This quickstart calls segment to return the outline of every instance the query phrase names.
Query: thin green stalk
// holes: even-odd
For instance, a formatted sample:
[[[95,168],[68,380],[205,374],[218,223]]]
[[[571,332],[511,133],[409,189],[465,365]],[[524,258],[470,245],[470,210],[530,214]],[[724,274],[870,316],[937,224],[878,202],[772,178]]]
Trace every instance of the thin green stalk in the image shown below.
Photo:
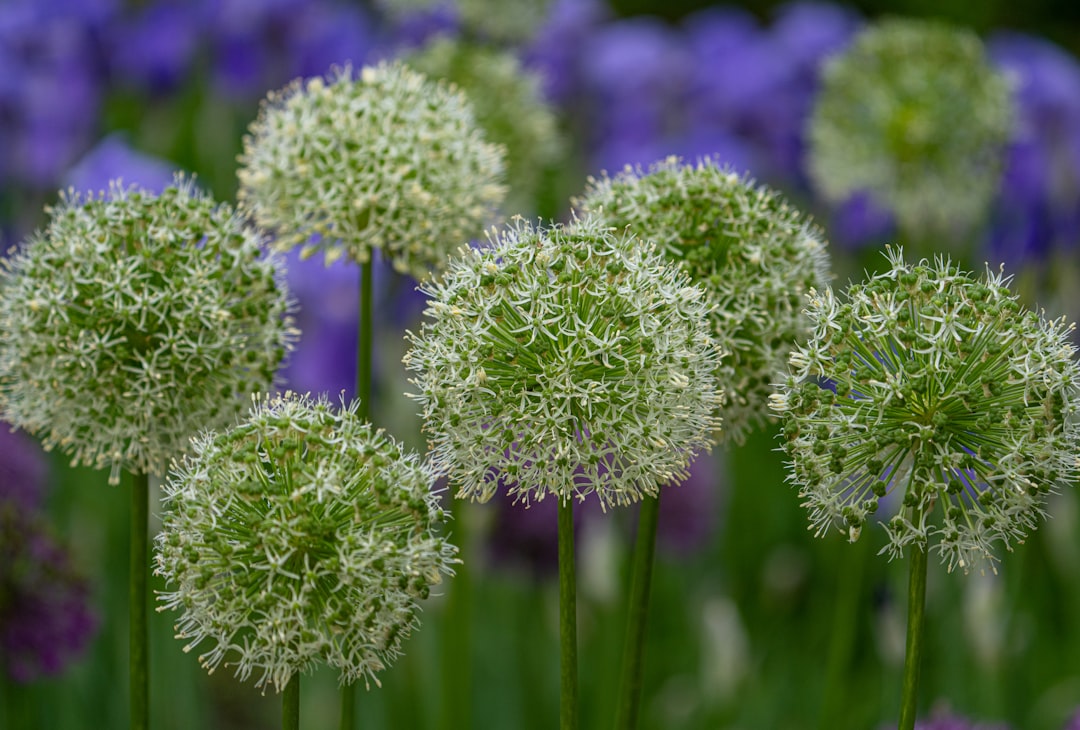
[[[578,730],[578,686],[576,612],[576,580],[573,525],[573,498],[559,499],[558,508],[558,553],[559,575],[560,659],[561,678],[560,683],[560,730]]]
[[[356,388],[355,397],[358,402],[357,413],[360,419],[369,421],[372,386],[372,274],[373,266],[370,257],[368,261],[360,264],[360,272],[356,377]],[[357,690],[352,683],[346,683],[341,687],[340,718],[340,730],[353,730],[355,723],[355,694]]]
[[[645,646],[645,632],[647,624],[652,570],[654,559],[659,510],[659,497],[646,497],[641,501],[637,535],[632,559],[630,588],[628,600],[627,622],[614,727],[618,730],[631,730],[637,727],[642,689]]]
[[[845,696],[849,688],[846,679],[849,673],[858,625],[859,606],[861,601],[868,548],[863,542],[853,545],[840,545],[844,553],[842,570],[838,573],[841,577],[834,604],[833,623],[826,665],[824,695],[818,726],[822,730],[838,727],[843,724]]]
[[[134,730],[148,730],[149,721],[148,603],[149,538],[148,527],[149,479],[147,474],[134,474],[131,487],[129,562],[129,647],[130,727]]]
[[[470,598],[472,594],[471,577],[468,567],[470,563],[469,546],[464,523],[464,502],[447,495],[450,501],[451,523],[455,532],[459,537],[459,557],[462,562],[455,567],[455,574],[449,585],[443,620],[442,643],[442,712],[439,726],[444,730],[455,730],[472,727],[471,708],[472,677],[470,623]]]
[[[299,730],[300,682],[301,678],[299,673],[294,673],[286,685],[282,694],[282,730]]]
[[[902,690],[902,702],[898,730],[914,730],[917,711],[919,670],[923,644],[927,566],[927,553],[924,545],[916,545],[911,551],[908,593],[908,609],[905,663]]]

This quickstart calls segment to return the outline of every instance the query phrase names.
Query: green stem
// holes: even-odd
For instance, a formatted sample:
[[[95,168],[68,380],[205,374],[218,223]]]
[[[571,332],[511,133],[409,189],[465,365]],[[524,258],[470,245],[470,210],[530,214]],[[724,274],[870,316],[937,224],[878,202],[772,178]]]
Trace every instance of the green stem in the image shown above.
[[[355,701],[356,689],[352,682],[342,686],[340,693],[340,730],[353,730],[355,717]]]
[[[294,673],[286,685],[282,694],[282,730],[299,730],[300,682],[301,678],[299,673]]]
[[[131,487],[129,566],[129,642],[130,726],[133,730],[146,730],[149,726],[149,697],[148,624],[148,558],[149,549],[148,522],[149,478],[147,474],[134,474]]]
[[[578,687],[576,619],[576,585],[573,522],[573,509],[572,496],[558,501],[558,553],[559,575],[560,661],[561,674],[560,689],[560,730],[576,730],[578,726]]]
[[[357,415],[362,420],[369,420],[372,385],[372,275],[373,265],[370,259],[360,265],[360,272],[357,343],[356,386]],[[341,686],[340,719],[339,730],[353,730],[355,723],[355,694],[357,690],[353,683],[347,683]]]
[[[911,550],[908,596],[908,609],[905,663],[902,690],[902,702],[898,730],[912,730],[915,725],[917,710],[919,670],[923,644],[927,566],[927,553],[924,545],[916,545]]]
[[[472,727],[471,708],[471,684],[472,666],[470,652],[470,616],[471,576],[468,568],[471,558],[470,545],[465,530],[465,503],[448,495],[450,501],[451,521],[455,533],[459,536],[459,558],[463,561],[456,566],[454,578],[449,584],[443,619],[442,646],[442,714],[440,727],[444,730],[455,730]]]
[[[646,497],[641,501],[638,529],[632,560],[630,589],[628,599],[627,626],[625,635],[618,701],[615,717],[615,729],[620,730],[631,730],[637,727],[643,681],[644,653],[652,570],[654,559],[659,510],[659,497]]]

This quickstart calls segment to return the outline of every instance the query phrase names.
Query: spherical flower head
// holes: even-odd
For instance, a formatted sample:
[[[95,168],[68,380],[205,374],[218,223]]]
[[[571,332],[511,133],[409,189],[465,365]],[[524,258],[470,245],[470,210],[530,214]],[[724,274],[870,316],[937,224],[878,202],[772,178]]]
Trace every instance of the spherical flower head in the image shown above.
[[[161,609],[181,609],[177,637],[188,641],[185,651],[210,641],[199,662],[211,672],[220,664],[233,665],[242,681],[254,675],[258,687],[271,683],[279,693],[293,676],[323,662],[339,670],[342,683],[372,679],[398,656],[402,642],[418,623],[419,603],[452,567],[455,548],[434,532],[445,517],[432,491],[434,472],[386,434],[360,419],[355,404],[337,410],[326,400],[288,394],[256,400],[248,419],[222,433],[208,432],[195,439],[194,454],[176,463],[163,491],[167,510],[156,543],[156,570],[174,590],[160,594]]]
[[[822,233],[774,191],[704,159],[695,165],[685,165],[677,158],[669,158],[644,170],[628,167],[614,177],[590,178],[584,196],[574,201],[579,209],[602,219],[607,225],[656,242],[671,261],[678,263],[693,281],[705,288],[714,304],[710,317],[714,336],[724,352],[717,371],[727,399],[723,407],[724,437],[741,443],[749,427],[762,424],[768,413],[767,403],[776,375],[783,370],[794,341],[810,333],[810,321],[803,312],[805,293],[827,285],[829,264]]]
[[[998,183],[1012,122],[1010,86],[1005,77],[991,66],[979,37],[966,30],[929,20],[885,19],[859,33],[847,51],[825,63],[819,96],[809,123],[809,175],[823,198],[838,203],[863,190],[895,214],[901,227],[918,238],[963,234],[983,216]]]
[[[456,85],[468,98],[475,110],[477,123],[490,141],[503,145],[506,150],[507,180],[511,182],[505,209],[520,212],[535,208],[535,196],[545,170],[556,161],[561,149],[557,122],[553,110],[542,100],[539,77],[525,70],[515,56],[508,52],[490,47],[442,36],[406,59],[409,66],[432,78],[442,78]]]
[[[328,264],[344,255],[358,262],[368,262],[372,248],[381,249],[397,270],[420,280],[443,268],[450,249],[479,235],[504,197],[504,149],[485,140],[465,95],[445,82],[434,82],[400,63],[364,67],[356,76],[348,66],[333,71],[329,77],[300,80],[268,96],[244,140],[240,160],[238,200],[257,224],[275,233],[278,248],[302,247],[303,256],[322,250]]]
[[[1076,416],[1080,374],[1070,336],[1074,328],[1061,320],[1049,321],[1020,307],[1000,271],[976,279],[942,260],[907,265],[900,250],[889,250],[890,269],[848,289],[843,303],[828,289],[810,294],[808,312],[815,326],[812,336],[791,353],[789,376],[779,385],[771,405],[784,416],[785,449],[792,462],[790,480],[798,487],[817,535],[836,525],[854,541],[885,495],[898,491],[900,510],[885,522],[890,557],[901,556],[906,546],[935,547],[948,567],[967,569],[987,559],[993,568],[995,543],[1021,541],[1042,516],[1046,496],[1077,477],[1080,434]]]
[[[46,448],[60,446],[76,464],[111,468],[110,482],[117,483],[120,470],[162,475],[171,457],[187,448],[191,434],[235,419],[250,393],[267,387],[295,338],[290,315],[292,307],[277,258],[263,254],[260,236],[229,208],[197,190],[190,179],[179,178],[158,195],[117,184],[101,195],[62,194],[46,226],[3,263],[0,272],[0,327],[6,333],[0,345],[0,410],[15,425],[40,436]]]
[[[452,261],[444,281],[421,286],[432,299],[421,332],[407,334],[412,347],[405,357],[432,443],[432,459],[462,497],[486,502],[502,482],[510,495],[527,503],[551,494],[562,500],[596,494],[602,506],[627,504],[657,493],[661,485],[682,480],[694,452],[710,446],[722,393],[714,375],[719,351],[710,333],[708,295],[650,245],[610,229],[598,219],[585,218],[565,227],[538,228],[519,220],[493,236],[485,249],[464,249]]]

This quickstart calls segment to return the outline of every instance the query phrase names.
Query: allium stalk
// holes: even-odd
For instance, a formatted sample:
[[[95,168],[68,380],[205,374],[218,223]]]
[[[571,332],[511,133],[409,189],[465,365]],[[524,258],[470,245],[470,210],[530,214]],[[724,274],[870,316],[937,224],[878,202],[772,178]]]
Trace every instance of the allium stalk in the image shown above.
[[[181,610],[176,629],[186,651],[200,647],[199,661],[210,673],[220,665],[233,666],[240,680],[254,679],[256,686],[272,685],[278,693],[320,661],[338,670],[342,685],[361,679],[379,684],[378,674],[400,654],[402,642],[418,624],[419,604],[453,567],[455,548],[436,532],[446,516],[432,491],[435,476],[430,468],[381,431],[358,418],[355,404],[336,409],[326,400],[288,394],[256,399],[248,418],[226,432],[206,432],[194,440],[194,454],[176,462],[164,489],[166,511],[156,543],[156,567],[170,588],[159,596],[161,610]]]
[[[295,337],[290,315],[293,306],[285,288],[277,259],[263,254],[261,237],[228,207],[199,192],[190,179],[179,178],[158,195],[116,183],[98,196],[66,192],[49,212],[49,224],[0,265],[0,324],[6,335],[0,343],[0,409],[13,424],[41,437],[47,450],[57,446],[72,456],[72,463],[110,469],[109,483],[118,484],[122,468],[134,474],[130,544],[131,726],[144,729],[149,723],[146,584],[148,475],[163,473],[169,459],[187,449],[191,434],[235,418],[249,392],[266,388]]]
[[[888,496],[899,507],[895,515],[880,517],[889,540],[882,552],[896,558],[911,550],[913,562],[909,609],[909,648],[905,669],[904,728],[913,723],[925,572],[925,554],[935,550],[948,569],[996,568],[995,547],[1023,540],[1042,518],[1047,495],[1071,483],[1078,475],[1080,372],[1071,338],[1074,326],[1024,310],[1008,288],[1009,280],[1000,270],[976,278],[943,259],[907,264],[900,249],[888,250],[888,270],[848,288],[842,301],[829,289],[810,293],[807,312],[814,323],[813,335],[790,354],[788,374],[772,398],[772,407],[784,417],[784,447],[790,459],[790,481],[797,486],[816,536],[836,527],[854,542]]]
[[[888,18],[863,30],[846,51],[825,63],[821,89],[808,126],[809,151],[808,170],[816,189],[827,200],[840,204],[858,193],[868,193],[876,203],[893,212],[903,232],[916,242],[939,236],[963,237],[985,214],[1001,174],[1005,144],[1011,132],[1013,117],[1008,80],[992,66],[978,37],[970,31],[933,20]]]
[[[485,140],[476,123],[473,109],[461,92],[447,83],[432,81],[399,63],[363,67],[357,74],[347,65],[326,76],[297,81],[267,97],[245,140],[238,173],[240,206],[257,224],[275,234],[275,246],[287,250],[299,245],[303,256],[322,250],[328,263],[345,256],[361,264],[370,260],[372,249],[381,249],[396,270],[421,280],[442,269],[452,247],[477,236],[493,217],[504,196],[504,149]]]
[[[715,376],[719,353],[707,318],[712,308],[705,293],[649,243],[610,228],[598,218],[585,217],[566,227],[538,228],[520,220],[493,236],[485,249],[462,249],[442,280],[421,285],[432,298],[422,330],[408,335],[412,347],[405,357],[431,442],[433,462],[461,497],[486,502],[502,484],[512,498],[527,503],[554,496],[560,503],[560,583],[564,728],[576,724],[576,663],[573,652],[573,588],[570,503],[595,496],[603,507],[627,505],[657,494],[662,485],[682,481],[694,453],[712,446],[722,392]]]

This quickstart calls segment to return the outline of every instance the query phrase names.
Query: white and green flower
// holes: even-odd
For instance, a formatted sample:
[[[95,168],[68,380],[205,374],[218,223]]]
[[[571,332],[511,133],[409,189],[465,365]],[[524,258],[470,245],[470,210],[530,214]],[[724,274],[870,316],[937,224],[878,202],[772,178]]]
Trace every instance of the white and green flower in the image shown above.
[[[661,485],[682,480],[695,451],[708,447],[719,424],[717,412],[722,392],[714,374],[720,352],[710,332],[708,295],[652,247],[593,218],[585,218],[565,227],[539,228],[519,221],[493,236],[490,248],[461,250],[441,282],[421,285],[432,298],[422,330],[408,335],[412,348],[405,357],[432,441],[432,459],[462,497],[487,501],[503,483],[510,494],[525,501],[551,496],[582,499],[595,492],[602,505],[623,505],[657,493]]]
[[[360,420],[354,405],[337,410],[326,400],[288,394],[256,400],[249,417],[228,431],[204,433],[195,440],[193,454],[176,463],[164,488],[166,510],[156,544],[156,570],[171,588],[160,595],[162,608],[182,611],[176,628],[186,650],[201,647],[200,663],[210,671],[221,665],[234,666],[237,676],[282,690],[292,676],[322,662],[338,670],[343,685],[361,678],[372,680],[400,654],[402,642],[418,624],[419,604],[452,568],[456,549],[436,532],[446,516],[433,493],[434,474],[427,465],[381,431]]]
[[[116,483],[121,469],[146,474],[163,474],[170,458],[187,449],[190,437],[202,429],[228,423],[244,410],[249,393],[266,389],[296,337],[291,318],[292,306],[277,257],[263,253],[261,237],[227,205],[219,204],[195,188],[191,180],[179,179],[159,195],[114,184],[106,194],[81,196],[69,191],[49,210],[49,222],[1,265],[0,283],[0,411],[14,424],[41,437],[46,448],[60,447],[77,464],[111,468],[110,481]]]
[[[383,63],[354,73],[350,67],[339,68],[328,76],[295,81],[282,91],[269,94],[245,138],[238,171],[240,208],[276,236],[275,246],[286,250],[300,245],[302,256],[322,250],[328,263],[344,255],[360,263],[368,261],[373,249],[380,249],[397,270],[421,279],[441,270],[451,249],[479,235],[495,215],[504,195],[504,148],[487,142],[477,125],[471,105],[460,91],[445,82],[434,82],[399,63]]]
[[[808,313],[814,323],[813,335],[791,353],[789,375],[778,387],[771,404],[785,418],[785,449],[792,462],[790,480],[797,486],[818,536],[835,526],[855,541],[886,495],[895,494],[899,512],[885,519],[890,556],[901,556],[908,546],[935,547],[948,567],[967,569],[985,560],[994,561],[994,545],[1021,541],[1039,523],[1047,495],[1073,482],[1078,475],[1080,372],[1070,337],[1074,326],[1024,310],[1007,288],[1008,280],[1000,271],[976,279],[943,260],[907,265],[898,249],[888,254],[890,269],[848,289],[841,301],[830,289],[810,294]]]

